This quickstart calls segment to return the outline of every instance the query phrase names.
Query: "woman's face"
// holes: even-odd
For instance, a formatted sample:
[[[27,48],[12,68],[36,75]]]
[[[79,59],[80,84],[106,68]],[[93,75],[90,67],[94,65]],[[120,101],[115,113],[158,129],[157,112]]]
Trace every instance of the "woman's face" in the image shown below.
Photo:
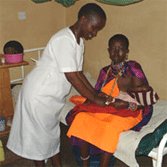
[[[95,15],[96,16],[84,17],[82,23],[81,27],[82,25],[81,38],[82,36],[85,40],[89,40],[96,36],[98,32],[99,31],[105,26],[106,20],[105,20],[100,17]]]
[[[126,46],[123,41],[119,40],[115,40],[111,42],[109,47],[108,50],[110,57],[110,58],[114,64],[117,64],[123,62],[127,59],[127,55],[129,51],[126,47]]]

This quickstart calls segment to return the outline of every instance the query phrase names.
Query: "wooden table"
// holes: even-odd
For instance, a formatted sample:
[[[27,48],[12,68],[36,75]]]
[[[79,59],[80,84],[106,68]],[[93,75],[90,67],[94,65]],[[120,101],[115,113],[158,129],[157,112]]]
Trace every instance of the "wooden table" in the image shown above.
[[[24,61],[23,62],[15,64],[0,64],[0,115],[3,115],[5,117],[6,121],[6,123],[8,119],[12,119],[14,113],[12,97],[11,90],[10,81],[10,77],[9,68],[17,67],[21,66],[28,65],[28,62]],[[9,133],[10,129],[10,127],[7,127],[7,125],[5,131],[1,132],[0,133],[0,137],[5,136]]]

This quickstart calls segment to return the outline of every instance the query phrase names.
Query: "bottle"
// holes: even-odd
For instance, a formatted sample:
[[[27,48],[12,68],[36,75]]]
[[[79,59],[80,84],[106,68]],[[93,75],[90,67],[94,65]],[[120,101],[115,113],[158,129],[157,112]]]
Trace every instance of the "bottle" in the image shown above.
[[[6,126],[6,120],[3,114],[4,113],[0,113],[0,132],[4,131]]]

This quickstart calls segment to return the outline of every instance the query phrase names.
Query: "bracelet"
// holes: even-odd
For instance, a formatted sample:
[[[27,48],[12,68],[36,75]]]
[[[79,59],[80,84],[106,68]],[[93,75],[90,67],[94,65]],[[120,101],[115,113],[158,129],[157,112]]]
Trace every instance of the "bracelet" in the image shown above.
[[[136,111],[138,107],[136,103],[130,102],[129,103],[128,109],[132,111]]]
[[[113,98],[112,101],[107,100],[105,101],[105,105],[108,105],[106,106],[110,105],[110,104],[115,102],[115,98]]]
[[[105,106],[106,104],[108,106],[110,103],[110,101],[106,100],[105,102]]]
[[[85,157],[80,156],[81,160],[85,161],[89,159],[90,157],[90,155],[88,155],[88,156],[84,158]]]

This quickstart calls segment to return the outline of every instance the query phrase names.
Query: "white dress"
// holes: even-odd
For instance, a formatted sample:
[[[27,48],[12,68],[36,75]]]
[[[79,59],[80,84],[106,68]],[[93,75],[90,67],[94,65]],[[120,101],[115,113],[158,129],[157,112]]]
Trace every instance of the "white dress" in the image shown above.
[[[80,44],[77,44],[75,37],[70,29],[68,27],[61,30],[52,37],[48,43],[45,49],[41,58],[38,62],[36,67],[29,73],[25,79],[21,90],[19,94],[18,100],[16,105],[14,117],[11,130],[8,141],[7,146],[10,150],[22,157],[35,160],[43,160],[53,156],[59,152],[60,142],[60,138],[59,115],[64,106],[65,102],[65,98],[69,92],[71,88],[71,84],[67,80],[64,74],[64,72],[82,71],[83,59],[84,46],[82,38],[80,40]]]

